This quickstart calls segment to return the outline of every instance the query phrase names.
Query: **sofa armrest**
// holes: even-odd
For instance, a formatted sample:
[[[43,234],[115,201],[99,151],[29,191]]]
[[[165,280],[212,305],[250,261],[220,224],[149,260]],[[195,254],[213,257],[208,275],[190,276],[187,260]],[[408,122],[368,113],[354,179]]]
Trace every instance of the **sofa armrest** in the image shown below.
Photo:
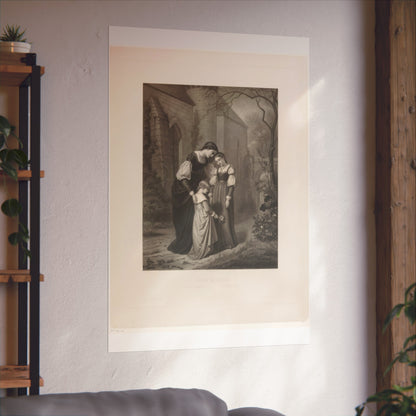
[[[243,407],[245,408],[240,408],[229,410],[228,413],[229,416],[284,416],[284,415],[280,413],[273,410],[261,408],[253,407]]]

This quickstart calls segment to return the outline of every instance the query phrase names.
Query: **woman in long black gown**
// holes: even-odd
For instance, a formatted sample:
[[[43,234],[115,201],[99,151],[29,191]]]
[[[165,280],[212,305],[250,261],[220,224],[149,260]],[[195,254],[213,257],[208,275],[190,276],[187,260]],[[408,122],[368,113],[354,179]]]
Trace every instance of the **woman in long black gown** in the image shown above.
[[[180,254],[187,254],[190,250],[192,246],[192,230],[194,211],[193,197],[200,181],[206,179],[205,167],[210,160],[218,151],[216,144],[212,142],[206,142],[201,150],[197,150],[188,155],[186,159],[180,166],[176,174],[176,178],[172,187],[172,214],[176,237],[174,241],[168,246],[168,250]]]

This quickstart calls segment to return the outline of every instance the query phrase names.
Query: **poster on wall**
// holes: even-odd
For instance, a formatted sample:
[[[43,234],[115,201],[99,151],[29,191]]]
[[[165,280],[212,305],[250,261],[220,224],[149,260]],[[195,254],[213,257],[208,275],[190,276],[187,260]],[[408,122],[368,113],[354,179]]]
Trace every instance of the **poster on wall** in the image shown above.
[[[298,344],[309,343],[308,238],[308,39],[299,38],[115,27],[110,27],[109,70],[109,351],[169,350],[173,349]]]

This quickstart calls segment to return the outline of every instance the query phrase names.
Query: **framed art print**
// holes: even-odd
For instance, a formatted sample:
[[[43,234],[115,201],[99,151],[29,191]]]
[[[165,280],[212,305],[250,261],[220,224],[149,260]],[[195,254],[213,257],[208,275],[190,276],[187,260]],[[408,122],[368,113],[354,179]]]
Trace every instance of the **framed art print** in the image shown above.
[[[307,39],[252,35],[110,27],[109,74],[109,351],[128,351],[294,344],[309,342],[308,180],[309,88],[308,84],[309,46]]]

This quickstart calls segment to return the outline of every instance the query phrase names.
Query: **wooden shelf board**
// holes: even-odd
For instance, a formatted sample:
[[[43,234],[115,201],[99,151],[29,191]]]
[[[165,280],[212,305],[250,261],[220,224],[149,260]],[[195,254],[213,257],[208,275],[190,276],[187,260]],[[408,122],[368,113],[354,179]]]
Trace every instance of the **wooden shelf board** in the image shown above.
[[[19,170],[18,173],[18,180],[23,180],[21,181],[30,180],[32,176],[32,171],[30,170]],[[42,169],[40,172],[40,177],[43,178],[45,177],[45,173]],[[5,175],[3,171],[0,171],[0,177],[6,176],[6,178],[10,178],[6,175]]]
[[[15,388],[27,388],[31,387],[31,381],[29,377],[29,366],[18,366],[15,365],[11,366],[0,366],[0,389]],[[42,386],[44,385],[44,380],[40,377],[39,381],[39,385]]]
[[[21,65],[10,65],[0,64],[0,73],[5,74],[24,74],[28,75],[32,72],[32,68],[31,66]]]
[[[5,86],[16,86],[16,87],[22,84],[28,75],[29,74],[12,74],[0,72],[0,85]]]
[[[32,71],[32,67],[27,65],[20,60],[26,56],[26,53],[14,53],[2,52],[0,55],[0,84],[7,86],[19,86],[26,78]],[[41,66],[41,75],[45,74],[45,68]]]
[[[3,66],[0,65],[0,85],[9,86],[20,86],[27,77],[31,72],[31,67],[26,67],[30,69],[29,72],[23,71],[10,72],[8,71],[3,70]],[[41,67],[41,75],[43,75],[44,71],[43,67],[42,69]]]
[[[11,270],[0,270],[0,283],[6,283],[10,281],[12,281],[16,283],[28,282],[32,281],[31,280],[30,270],[20,270],[15,269]],[[40,281],[44,281],[44,275],[40,273]]]

